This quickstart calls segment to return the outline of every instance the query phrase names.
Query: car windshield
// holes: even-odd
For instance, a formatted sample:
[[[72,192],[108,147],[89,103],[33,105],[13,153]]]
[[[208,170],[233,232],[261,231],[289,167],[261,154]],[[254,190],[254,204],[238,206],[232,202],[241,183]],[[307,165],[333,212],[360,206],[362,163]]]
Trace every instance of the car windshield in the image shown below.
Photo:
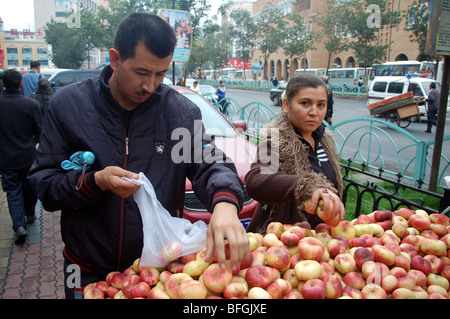
[[[213,135],[223,137],[236,137],[238,136],[236,132],[229,122],[224,119],[219,111],[212,105],[208,102],[201,96],[197,94],[193,93],[181,93],[199,107],[201,111],[204,125],[206,130],[206,134]]]

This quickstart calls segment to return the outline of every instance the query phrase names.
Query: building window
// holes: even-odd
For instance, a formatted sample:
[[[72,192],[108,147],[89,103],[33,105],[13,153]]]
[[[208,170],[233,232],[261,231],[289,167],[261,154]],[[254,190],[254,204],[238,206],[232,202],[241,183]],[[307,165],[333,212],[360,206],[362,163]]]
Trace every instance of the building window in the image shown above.
[[[9,47],[7,47],[7,56],[8,66],[11,67],[15,67],[19,66],[18,56],[18,52],[17,47],[11,46]]]
[[[32,60],[33,60],[32,49],[31,47],[26,46],[22,48],[22,66],[29,66]]]
[[[62,11],[57,11],[56,13],[55,11],[55,16],[58,17],[67,17],[69,13],[69,12],[64,11],[60,12]]]
[[[69,6],[71,5],[71,1],[63,0],[55,0],[55,6]]]

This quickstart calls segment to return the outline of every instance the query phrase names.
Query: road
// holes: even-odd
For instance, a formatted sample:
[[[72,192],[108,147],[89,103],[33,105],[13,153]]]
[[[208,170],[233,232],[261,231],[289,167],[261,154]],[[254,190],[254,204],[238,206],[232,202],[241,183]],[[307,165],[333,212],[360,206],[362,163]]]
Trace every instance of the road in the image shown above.
[[[405,172],[409,176],[414,175],[414,168],[413,161],[416,156],[416,148],[409,145],[416,145],[416,141],[427,142],[434,140],[435,127],[432,128],[433,133],[425,133],[426,125],[426,117],[421,117],[420,121],[413,122],[403,131],[396,125],[390,129],[382,118],[380,123],[374,124],[375,135],[356,130],[370,122],[352,122],[345,125],[338,124],[352,119],[363,118],[374,118],[367,109],[366,100],[342,98],[335,95],[334,101],[333,124],[339,132],[336,132],[335,137],[338,145],[343,144],[345,137],[347,141],[340,154],[342,158],[354,158],[355,162],[368,161],[378,167],[382,166],[389,170]],[[238,89],[227,89],[227,96],[237,101],[242,107],[253,102],[263,103],[269,107],[276,113],[281,112],[281,107],[274,107],[267,91],[242,90]],[[450,160],[450,142],[444,143],[442,154]],[[450,135],[450,114],[447,115],[444,135]],[[432,150],[430,150],[427,157],[430,164],[432,159]],[[441,160],[441,166],[447,165],[446,161]],[[450,175],[449,167],[445,175]],[[428,180],[428,172],[424,179]],[[368,147],[369,143],[373,146]]]

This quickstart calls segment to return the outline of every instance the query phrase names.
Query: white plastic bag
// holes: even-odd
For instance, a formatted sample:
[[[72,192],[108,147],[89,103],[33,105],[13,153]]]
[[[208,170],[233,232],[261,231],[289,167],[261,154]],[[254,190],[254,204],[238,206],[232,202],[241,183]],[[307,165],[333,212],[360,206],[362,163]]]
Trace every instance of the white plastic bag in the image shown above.
[[[143,173],[139,173],[139,179],[133,179],[123,178],[142,187],[133,195],[133,196],[139,208],[143,225],[143,230],[144,244],[140,262],[140,266],[145,267],[164,267],[170,262],[182,256],[195,252],[197,252],[206,247],[206,238],[207,226],[204,222],[200,220],[194,223],[182,218],[173,217],[161,204],[158,200],[152,184]]]

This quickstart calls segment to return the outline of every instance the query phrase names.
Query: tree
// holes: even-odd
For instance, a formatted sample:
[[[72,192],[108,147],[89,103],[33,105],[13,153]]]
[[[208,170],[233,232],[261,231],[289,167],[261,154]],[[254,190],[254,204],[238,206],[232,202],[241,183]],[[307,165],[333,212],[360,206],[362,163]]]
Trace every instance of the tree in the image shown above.
[[[239,9],[231,12],[230,16],[233,20],[233,23],[229,26],[230,30],[229,33],[230,39],[234,40],[238,49],[237,52],[238,52],[236,57],[242,59],[244,63],[244,71],[246,68],[246,61],[251,59],[253,50],[255,45],[256,26],[249,12],[246,10]],[[246,80],[245,71],[244,73],[244,81]]]
[[[284,50],[284,54],[288,56],[290,65],[293,65],[293,59],[296,58],[302,59],[306,57],[306,53],[311,50],[315,49],[313,46],[313,40],[315,36],[309,28],[309,23],[305,24],[303,19],[301,15],[293,13],[286,16],[288,24],[283,33],[284,37],[282,46]]]
[[[401,17],[399,13],[391,10],[391,3],[386,0],[361,0],[348,2],[342,6],[343,14],[340,25],[346,26],[347,31],[351,36],[349,43],[349,48],[353,50],[356,58],[360,65],[367,67],[383,61],[386,55],[386,51],[389,46],[378,44],[378,32],[380,28],[392,28],[398,25]]]
[[[428,9],[430,1],[422,0],[417,1],[419,2],[415,1],[413,3],[404,14],[403,16],[406,22],[404,29],[410,32],[409,38],[412,43],[417,43],[419,47],[419,51],[422,61],[438,61],[442,59],[442,56],[438,55],[428,55],[426,52],[426,44],[428,28],[429,15],[429,11]]]
[[[257,38],[257,46],[261,51],[264,57],[264,65],[266,65],[269,58],[271,54],[277,51],[282,44],[282,35],[286,26],[286,22],[283,18],[282,12],[279,8],[275,6],[271,6],[260,13],[255,19]]]
[[[86,52],[84,48],[83,41],[78,34],[78,29],[74,28],[69,28],[66,23],[58,22],[52,20],[46,24],[45,31],[45,41],[52,46],[52,50],[51,57],[52,61],[56,66],[58,68],[79,69],[86,57]]]
[[[78,36],[79,36],[84,45],[85,50],[88,64],[88,69],[90,69],[90,63],[91,59],[90,54],[94,48],[102,48],[106,44],[104,35],[105,33],[105,27],[101,22],[99,17],[92,11],[82,7],[81,12],[81,21],[80,28]]]
[[[332,55],[343,51],[347,49],[347,45],[345,39],[346,35],[345,30],[341,24],[344,18],[343,13],[342,6],[335,7],[335,0],[327,0],[327,7],[323,14],[319,14],[315,20],[320,28],[320,30],[317,35],[323,41],[325,49],[328,51],[327,72],[330,67],[331,59]]]

